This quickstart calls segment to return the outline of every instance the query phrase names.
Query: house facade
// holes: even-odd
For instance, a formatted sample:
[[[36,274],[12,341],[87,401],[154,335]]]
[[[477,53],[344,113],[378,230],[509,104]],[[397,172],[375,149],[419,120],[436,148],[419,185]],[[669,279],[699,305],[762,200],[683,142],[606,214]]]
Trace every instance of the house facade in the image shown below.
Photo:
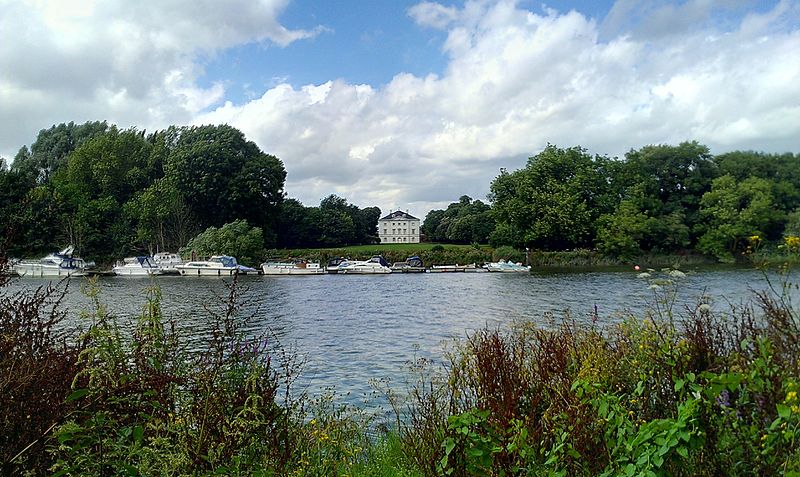
[[[378,227],[378,235],[382,244],[389,243],[420,243],[420,219],[416,218],[405,212],[399,210],[390,213],[379,220]]]

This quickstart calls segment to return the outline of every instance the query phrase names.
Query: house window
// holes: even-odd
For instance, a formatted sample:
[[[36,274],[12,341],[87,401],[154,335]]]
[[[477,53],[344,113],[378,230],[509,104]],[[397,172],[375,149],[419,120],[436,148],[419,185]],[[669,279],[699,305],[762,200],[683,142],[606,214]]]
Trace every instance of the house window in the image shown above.
[[[412,228],[412,233],[411,231],[412,235],[416,234],[416,230]]]

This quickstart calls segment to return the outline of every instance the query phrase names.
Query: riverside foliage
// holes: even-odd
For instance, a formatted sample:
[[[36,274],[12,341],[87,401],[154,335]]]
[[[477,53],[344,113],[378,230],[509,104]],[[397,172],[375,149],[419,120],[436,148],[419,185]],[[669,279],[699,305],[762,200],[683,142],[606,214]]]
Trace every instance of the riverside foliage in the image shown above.
[[[285,196],[285,165],[230,126],[173,127],[147,134],[134,128],[123,130],[103,122],[61,124],[41,131],[30,148],[22,147],[11,163],[0,159],[0,233],[9,239],[8,250],[16,256],[37,256],[74,244],[78,253],[100,263],[111,263],[119,257],[184,248],[192,238],[213,227],[203,241],[220,229],[247,227],[260,230],[261,243],[247,248],[256,250],[334,247],[375,243],[380,210],[376,207],[360,208],[333,194],[310,207]],[[725,261],[734,261],[751,246],[749,238],[757,235],[763,242],[762,252],[800,233],[800,155],[736,151],[713,156],[703,144],[688,141],[677,145],[647,145],[617,158],[591,154],[580,146],[563,148],[551,144],[529,159],[523,168],[513,171],[503,170],[491,181],[488,203],[463,196],[443,210],[430,210],[421,228],[429,241],[459,244],[479,243],[549,252],[591,250],[609,258],[629,262],[641,256],[697,252]],[[210,251],[214,254],[234,254],[234,247]],[[260,256],[245,264],[254,265],[266,257]],[[230,240],[214,241],[224,247]]]
[[[191,351],[160,308],[158,288],[149,289],[140,315],[130,326],[119,322],[90,281],[84,285],[93,305],[84,312],[85,329],[79,333],[64,331],[60,301],[68,282],[26,293],[10,294],[0,287],[0,461],[4,473],[79,475],[319,475],[477,476],[572,475],[798,475],[800,468],[800,318],[791,301],[793,284],[775,285],[775,292],[757,293],[754,302],[721,313],[708,298],[687,310],[674,310],[674,284],[683,274],[673,271],[663,276],[645,274],[641,278],[654,289],[654,306],[638,314],[576,321],[567,315],[550,328],[520,322],[507,331],[484,328],[453,344],[443,365],[420,360],[410,362],[408,389],[382,388],[396,412],[395,425],[383,423],[367,412],[338,403],[334,393],[314,399],[296,393],[292,385],[303,363],[269,336],[244,335],[242,326],[256,309],[242,301],[240,286],[233,280],[218,307],[208,308],[211,340]]]

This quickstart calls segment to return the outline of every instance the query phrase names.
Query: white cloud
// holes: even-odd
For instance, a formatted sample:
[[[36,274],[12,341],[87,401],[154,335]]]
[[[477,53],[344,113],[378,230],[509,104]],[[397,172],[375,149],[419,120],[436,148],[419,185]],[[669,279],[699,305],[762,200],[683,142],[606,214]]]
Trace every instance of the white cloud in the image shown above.
[[[221,100],[225,93],[224,85],[219,82],[203,88],[196,81],[203,74],[198,59],[212,56],[227,48],[253,42],[266,42],[284,46],[294,41],[315,35],[319,30],[290,30],[278,23],[277,16],[285,7],[288,0],[231,0],[224,2],[209,0],[164,0],[157,3],[119,0],[38,0],[24,1],[0,0],[0,105],[0,154],[12,155],[21,144],[33,142],[36,131],[57,122],[106,119],[123,127],[131,125],[147,128],[186,123],[196,114]]]
[[[87,36],[84,29],[64,25],[66,41],[52,33],[39,18],[31,31],[15,27],[15,47],[0,46],[0,114],[4,123],[31,121],[37,127],[62,120],[107,119],[142,126],[185,122],[232,124],[287,164],[287,193],[310,205],[334,192],[361,206],[410,209],[418,217],[465,194],[482,199],[500,167],[515,169],[550,142],[562,146],[582,145],[593,152],[617,155],[644,145],[696,139],[718,152],[736,149],[800,152],[800,62],[793,61],[800,49],[799,7],[786,1],[763,13],[749,13],[731,1],[718,18],[718,2],[695,0],[678,4],[620,1],[600,23],[578,12],[530,12],[513,1],[470,1],[459,8],[425,1],[408,11],[417,24],[446,30],[447,38],[441,49],[449,63],[440,75],[397,74],[390,83],[379,88],[336,80],[298,88],[282,82],[242,104],[225,103],[207,112],[225,98],[223,86],[198,87],[195,52],[266,39],[280,44],[313,33],[284,31],[274,19],[284,2],[239,5],[251,18],[231,17],[213,2],[190,9],[197,14],[184,19],[173,4],[167,4],[166,13],[143,12],[144,8],[94,4],[95,11],[130,9],[127,21],[117,25],[109,13],[106,28]],[[125,37],[134,37],[148,46],[110,55],[96,44],[120,44]],[[14,48],[44,44],[38,64],[27,66]],[[40,76],[59,71],[65,85],[54,86]],[[56,100],[63,116],[43,122]],[[230,28],[213,29],[218,17],[234,23]],[[0,32],[10,23],[4,12]],[[19,61],[18,71],[7,72]]]
[[[423,216],[431,206],[443,206],[465,193],[482,199],[499,167],[517,168],[549,142],[565,146],[580,144],[593,152],[617,155],[650,143],[674,143],[695,138],[719,152],[739,148],[771,151],[800,150],[800,63],[790,60],[800,49],[800,30],[775,27],[789,15],[796,21],[798,13],[782,4],[766,14],[750,15],[729,29],[682,26],[682,35],[657,34],[647,38],[624,31],[613,38],[602,40],[599,25],[577,12],[561,14],[548,9],[542,16],[520,8],[513,2],[469,2],[460,10],[427,2],[410,9],[410,15],[421,25],[449,28],[443,51],[451,57],[444,75],[422,77],[401,73],[380,90],[338,82],[297,90],[285,84],[267,92],[260,100],[238,106],[229,105],[199,118],[199,122],[227,122],[243,129],[247,135],[285,161],[288,172],[287,192],[309,204],[334,191],[362,205],[378,204],[384,209],[410,207]],[[710,11],[707,2],[697,1],[657,12],[658,21],[691,14],[700,19]]]

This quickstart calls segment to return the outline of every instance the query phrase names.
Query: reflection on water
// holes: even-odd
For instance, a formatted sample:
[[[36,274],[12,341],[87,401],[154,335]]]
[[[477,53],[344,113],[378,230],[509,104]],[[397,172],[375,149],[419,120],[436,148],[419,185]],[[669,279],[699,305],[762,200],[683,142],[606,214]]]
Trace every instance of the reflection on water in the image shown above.
[[[271,333],[285,346],[295,349],[307,359],[300,384],[312,392],[332,385],[341,393],[349,392],[354,403],[371,391],[369,380],[389,377],[394,382],[401,381],[404,365],[415,356],[439,360],[445,340],[464,336],[468,331],[484,327],[506,326],[517,320],[531,320],[546,324],[551,315],[559,320],[567,309],[577,321],[588,320],[596,305],[600,324],[614,323],[629,311],[641,316],[642,311],[654,298],[647,281],[631,271],[534,274],[402,274],[371,276],[243,277],[239,282],[245,287],[243,313],[253,315],[247,327],[250,334]],[[162,306],[166,315],[176,320],[181,334],[195,346],[208,339],[212,323],[208,309],[223,309],[218,297],[227,297],[227,289],[217,278],[154,277],[162,292]],[[736,304],[767,286],[762,273],[754,270],[709,270],[691,273],[678,281],[677,310],[694,303],[704,294],[712,296],[716,307],[725,308],[729,302]],[[100,295],[111,311],[126,322],[140,313],[151,278],[112,277],[99,279]],[[76,279],[70,285],[67,300],[72,324],[77,324],[80,309],[88,306],[88,301],[80,292],[80,281]],[[21,278],[11,285],[12,290],[35,287],[47,282]]]

